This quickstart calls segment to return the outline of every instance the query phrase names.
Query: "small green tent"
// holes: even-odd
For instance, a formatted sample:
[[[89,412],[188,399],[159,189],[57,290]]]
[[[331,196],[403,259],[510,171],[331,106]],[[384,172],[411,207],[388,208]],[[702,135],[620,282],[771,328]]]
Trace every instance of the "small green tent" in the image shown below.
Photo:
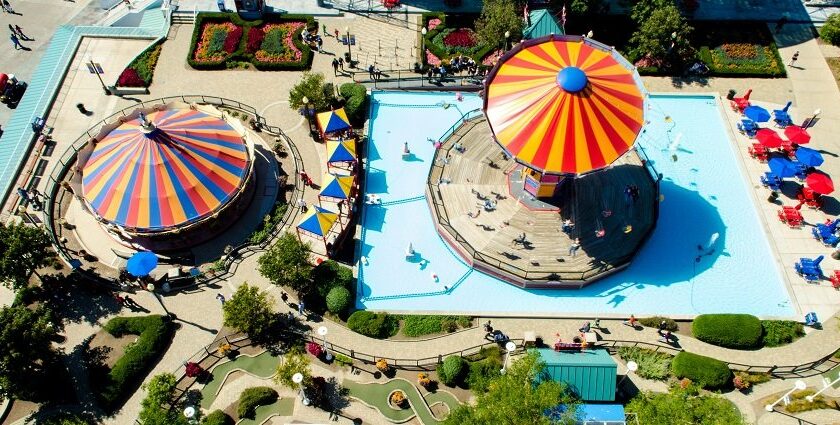
[[[532,24],[523,31],[523,39],[533,39],[553,34],[558,35],[564,35],[564,31],[558,24],[556,20],[547,9],[541,9],[537,10],[529,11],[529,21]]]
[[[592,349],[568,351],[554,351],[550,349],[537,349],[546,366],[546,371],[553,381],[566,383],[583,401],[614,401],[616,389],[617,365],[607,351],[603,349]]]

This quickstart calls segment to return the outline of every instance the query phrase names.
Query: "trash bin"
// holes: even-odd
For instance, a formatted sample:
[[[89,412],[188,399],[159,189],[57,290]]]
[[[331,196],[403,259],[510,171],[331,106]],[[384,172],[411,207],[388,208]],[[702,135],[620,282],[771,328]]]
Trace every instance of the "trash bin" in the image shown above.
[[[727,94],[726,98],[728,99],[726,100],[733,100],[736,94],[736,90],[732,89],[730,89]]]

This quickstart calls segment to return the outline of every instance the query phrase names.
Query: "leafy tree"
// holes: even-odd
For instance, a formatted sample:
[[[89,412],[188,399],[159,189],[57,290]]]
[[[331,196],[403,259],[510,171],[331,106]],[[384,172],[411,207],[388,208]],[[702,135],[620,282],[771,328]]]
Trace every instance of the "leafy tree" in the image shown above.
[[[569,9],[570,13],[577,15],[582,15],[597,12],[602,2],[601,0],[572,0],[569,4]]]
[[[54,255],[50,248],[49,236],[40,228],[19,224],[6,226],[0,223],[0,279],[4,285],[16,291],[28,285],[29,275],[39,268],[50,264]]]
[[[698,395],[696,388],[688,388],[684,389],[677,387],[668,393],[641,392],[626,407],[627,412],[636,413],[639,423],[652,424],[666,423],[679,424],[715,425],[719,424],[738,425],[745,423],[738,409],[729,401],[719,396],[713,395]]]
[[[689,26],[674,4],[668,3],[660,8],[653,10],[647,18],[637,22],[640,26],[630,39],[631,51],[631,56],[635,58],[648,57],[655,60],[663,60],[670,56],[678,58],[684,58],[690,56],[693,50],[690,44],[689,39],[693,28]]]
[[[296,236],[290,233],[284,233],[258,261],[260,274],[270,280],[276,285],[287,286],[300,293],[307,293],[311,290],[310,280],[311,266],[309,262],[309,244],[300,242]]]
[[[311,275],[312,285],[320,296],[325,296],[335,287],[342,287],[350,289],[353,283],[353,273],[351,269],[343,266],[332,260],[328,260],[323,262],[311,270]]]
[[[522,14],[518,8],[517,3],[513,0],[485,0],[483,4],[481,15],[475,23],[476,34],[480,42],[492,45],[500,45],[505,42],[505,33],[509,31],[510,35],[509,40],[513,42],[521,39],[523,25]]]
[[[141,423],[145,425],[185,425],[189,424],[187,419],[175,409],[171,411],[166,407],[173,397],[177,382],[176,377],[170,373],[164,373],[155,376],[147,383],[142,386],[147,392],[147,396],[141,403],[141,410],[138,417]]]
[[[43,399],[49,395],[49,376],[58,363],[57,355],[50,344],[57,335],[50,310],[41,306],[31,309],[20,304],[0,309],[0,344],[3,348],[0,352],[0,397],[35,401]]]
[[[329,311],[335,314],[342,314],[348,309],[351,303],[351,295],[349,290],[343,287],[333,287],[327,295],[326,300],[327,307]]]
[[[289,94],[289,100],[290,106],[294,109],[299,109],[304,106],[303,98],[307,97],[310,104],[314,107],[316,111],[329,109],[330,105],[335,102],[334,95],[334,89],[331,83],[329,84],[325,83],[325,78],[322,73],[305,71],[300,81],[291,90]]]
[[[274,300],[267,292],[259,290],[256,286],[250,286],[244,282],[223,306],[223,312],[224,324],[254,337],[265,335],[275,322],[276,315],[273,309]]]
[[[669,5],[675,5],[675,0],[636,0],[631,9],[631,18],[637,23],[641,23],[647,20],[655,10],[661,9]]]
[[[840,13],[837,13],[830,15],[819,31],[820,36],[824,41],[834,45],[840,45]]]
[[[555,423],[544,414],[546,410],[562,404],[573,407],[574,401],[563,385],[545,377],[545,365],[540,359],[538,353],[532,352],[514,362],[506,369],[506,373],[490,380],[487,393],[478,395],[475,406],[461,406],[448,417],[444,423],[450,425],[506,424],[510,425],[529,424],[548,424]],[[559,422],[567,422],[574,416],[574,408],[569,408],[563,414]]]
[[[274,378],[274,382],[289,388],[297,389],[299,385],[293,382],[292,377],[297,373],[301,373],[304,378],[304,382],[309,382],[312,376],[309,368],[310,364],[309,357],[298,346],[285,354],[281,362],[277,367]]]

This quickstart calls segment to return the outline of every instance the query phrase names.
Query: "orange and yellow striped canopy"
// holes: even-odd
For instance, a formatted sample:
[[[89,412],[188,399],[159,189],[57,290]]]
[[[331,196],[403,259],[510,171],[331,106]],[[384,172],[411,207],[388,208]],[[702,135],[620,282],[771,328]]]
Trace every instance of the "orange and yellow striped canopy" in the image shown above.
[[[497,64],[486,83],[484,110],[495,138],[502,147],[520,162],[534,169],[551,174],[580,174],[608,166],[632,147],[644,123],[645,101],[644,87],[634,67],[610,47],[583,37],[550,35],[520,43]]]

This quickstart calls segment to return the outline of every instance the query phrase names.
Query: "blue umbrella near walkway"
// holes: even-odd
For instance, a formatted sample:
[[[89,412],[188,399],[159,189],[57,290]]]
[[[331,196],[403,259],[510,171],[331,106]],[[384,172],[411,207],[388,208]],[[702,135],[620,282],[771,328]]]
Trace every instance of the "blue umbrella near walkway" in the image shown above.
[[[744,115],[748,118],[756,122],[765,122],[769,121],[771,116],[769,112],[764,108],[757,106],[753,105],[748,107],[744,109]]]
[[[797,171],[797,167],[795,163],[786,158],[773,158],[769,160],[768,164],[771,172],[781,178],[791,177],[795,176]]]
[[[136,277],[143,277],[147,276],[157,267],[158,259],[154,253],[149,251],[140,251],[130,257],[127,262],[126,270],[132,275]]]
[[[824,158],[820,152],[810,148],[804,147],[799,147],[795,152],[795,156],[801,163],[806,165],[810,167],[816,167],[820,165],[824,162]]]

